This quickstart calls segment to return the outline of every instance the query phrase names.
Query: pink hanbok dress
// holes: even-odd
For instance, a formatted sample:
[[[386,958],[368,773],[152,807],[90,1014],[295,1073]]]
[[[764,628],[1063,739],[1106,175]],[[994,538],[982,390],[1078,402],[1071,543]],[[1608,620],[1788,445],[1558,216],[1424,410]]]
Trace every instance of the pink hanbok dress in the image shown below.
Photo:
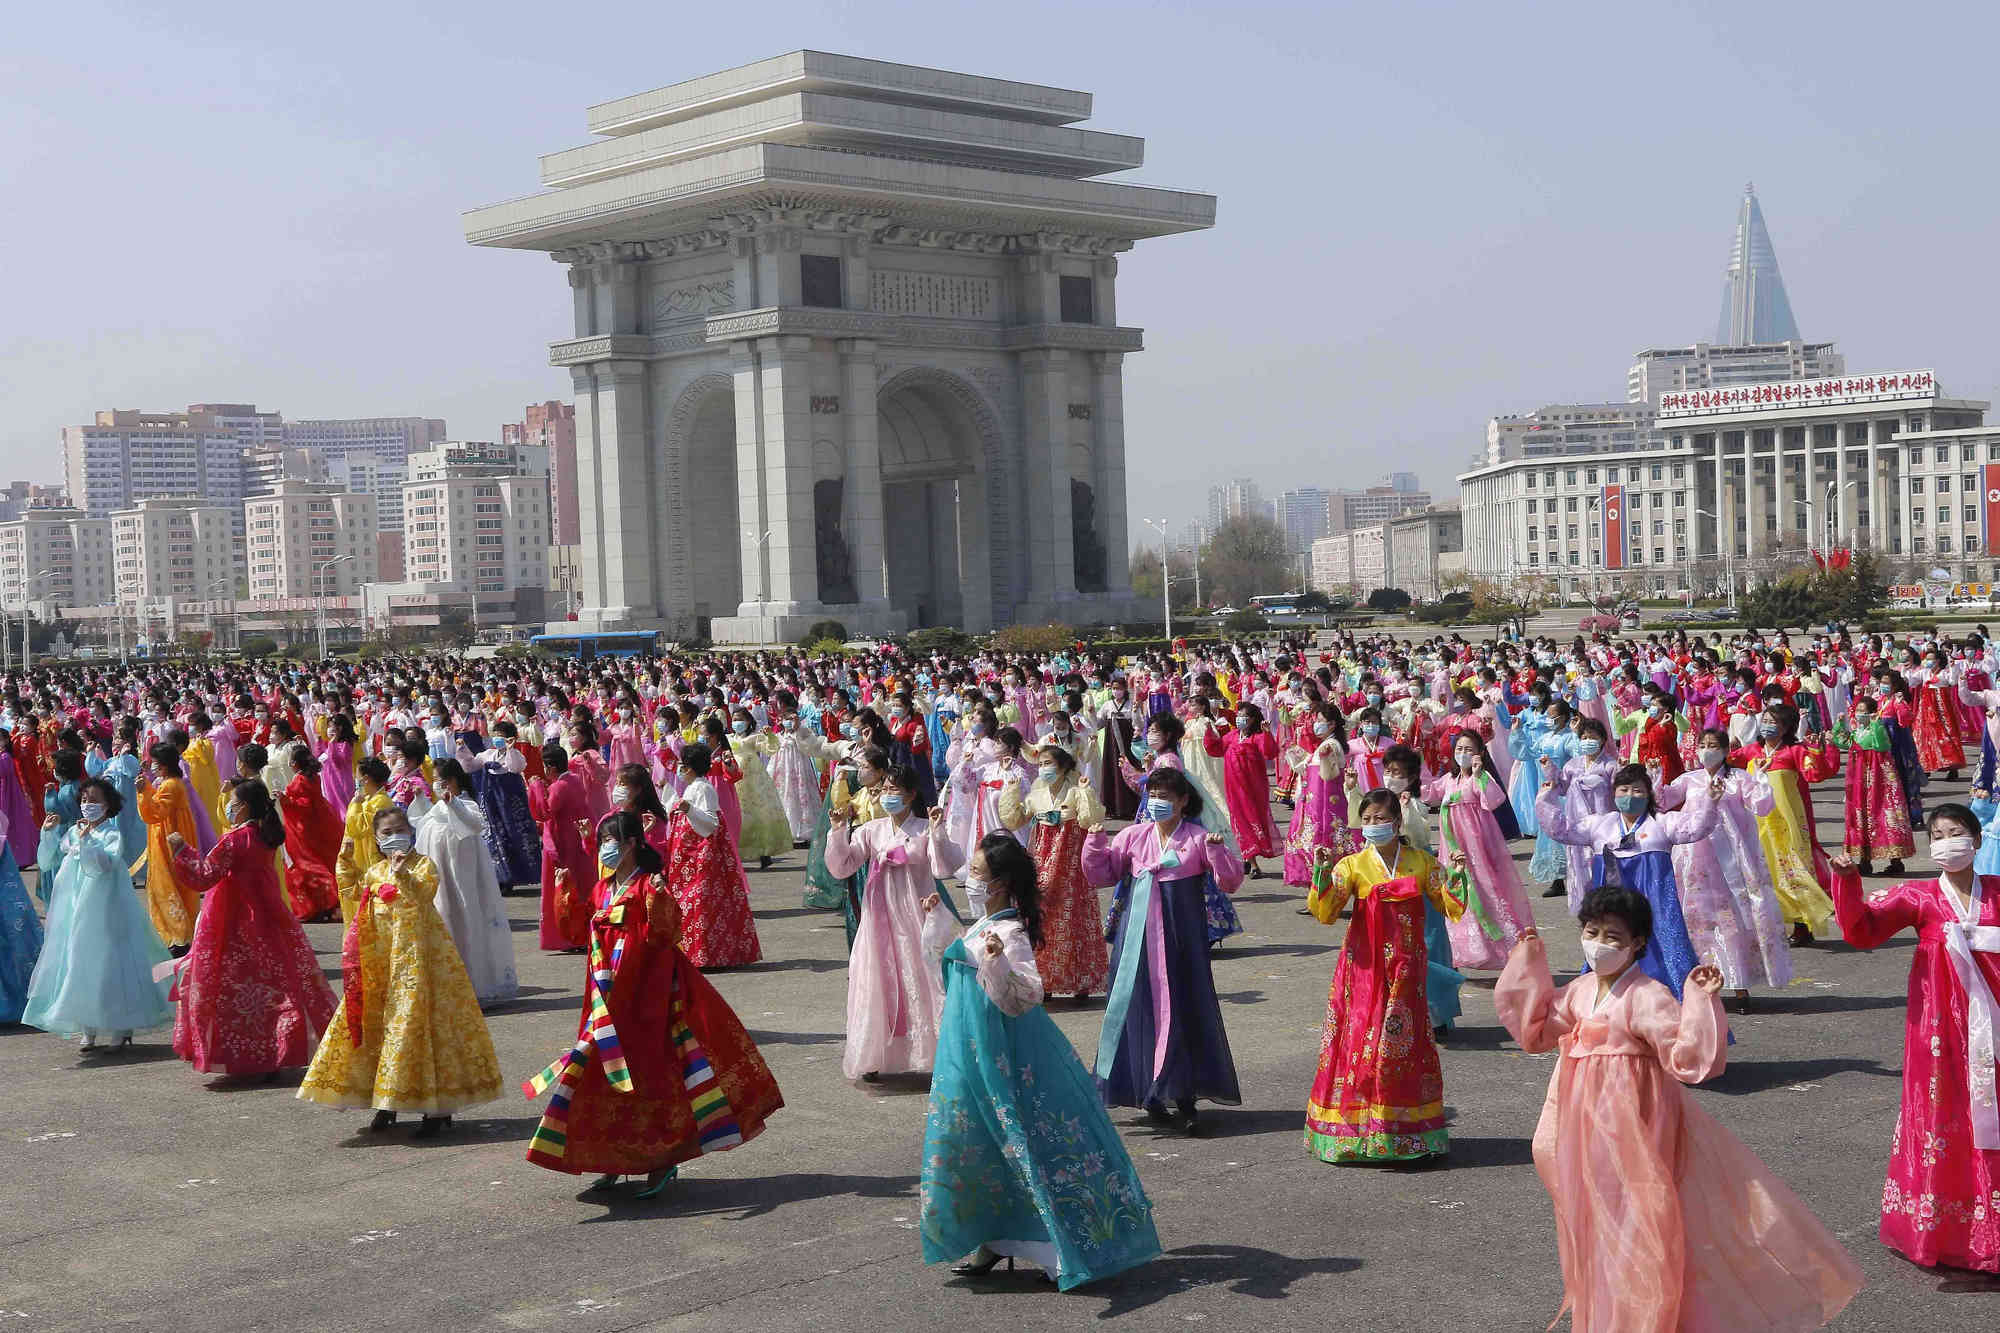
[[[1223,758],[1225,800],[1242,856],[1247,861],[1280,855],[1283,848],[1270,807],[1271,796],[1269,769],[1280,753],[1275,739],[1267,730],[1248,737],[1233,729],[1226,731],[1211,727],[1202,740],[1208,755]]]
[[[911,815],[900,823],[888,816],[859,826],[831,825],[824,853],[829,872],[842,879],[867,866],[868,876],[850,962],[846,1012],[847,1037],[841,1064],[849,1080],[870,1073],[923,1072],[933,1068],[943,1002],[942,975],[923,953],[921,902],[934,891],[935,882],[957,873],[966,855],[941,827],[933,837],[931,821]]]
[[[1561,1052],[1533,1140],[1533,1161],[1553,1204],[1567,1309],[1575,1333],[1803,1333],[1832,1321],[1863,1285],[1859,1268],[1805,1204],[1729,1131],[1694,1104],[1678,1086],[1717,1077],[1726,1065],[1726,1031],[1719,997],[1691,986],[1683,1004],[1662,984],[1630,966],[1600,1001],[1596,976],[1587,973],[1556,991],[1541,940],[1527,939],[1515,950],[1495,990],[1495,1008],[1504,1026],[1527,1053]]]
[[[1430,779],[1422,787],[1421,800],[1431,807],[1441,807],[1442,858],[1448,864],[1452,851],[1466,851],[1472,896],[1459,919],[1449,923],[1453,969],[1500,971],[1521,931],[1534,922],[1532,911],[1519,872],[1492,811],[1507,800],[1506,788],[1488,774],[1481,772],[1468,776],[1461,773]]]
[[[1758,839],[1756,819],[1772,810],[1776,798],[1766,777],[1739,769],[1724,769],[1724,795],[1715,803],[1720,816],[1710,837],[1674,845],[1671,856],[1690,940],[1699,955],[1722,969],[1727,987],[1738,990],[1758,986],[1781,988],[1791,984],[1792,968],[1787,933]],[[1697,787],[1705,790],[1710,775],[1697,768],[1659,790],[1660,808],[1678,810]]]
[[[322,794],[343,820],[356,789],[353,746],[350,742],[328,741],[319,755],[322,766],[319,777]]]
[[[1572,822],[1588,816],[1609,813],[1613,810],[1613,779],[1620,765],[1620,761],[1601,750],[1595,759],[1579,754],[1567,761],[1562,770],[1564,781],[1568,783],[1566,800],[1568,814]],[[1595,851],[1590,847],[1566,846],[1566,892],[1571,913],[1575,912],[1591,886]]]

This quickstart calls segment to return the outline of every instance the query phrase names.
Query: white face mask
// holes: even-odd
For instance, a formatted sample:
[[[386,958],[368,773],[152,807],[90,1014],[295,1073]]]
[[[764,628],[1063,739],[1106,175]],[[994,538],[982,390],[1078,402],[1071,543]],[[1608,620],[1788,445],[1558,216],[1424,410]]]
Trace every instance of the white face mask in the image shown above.
[[[83,819],[92,823],[96,823],[102,820],[105,814],[105,805],[100,802],[83,802],[80,807],[80,812]]]
[[[1580,941],[1583,954],[1592,971],[1601,975],[1622,971],[1635,950],[1630,946],[1615,946],[1605,941],[1584,938]]]
[[[1410,789],[1410,780],[1399,775],[1390,775],[1385,777],[1384,786],[1390,791],[1399,795]]]
[[[1948,871],[1958,871],[1964,869],[1974,861],[1977,845],[1975,838],[1961,835],[1947,838],[1933,838],[1930,843],[1930,855],[1939,866]]]
[[[1719,749],[1709,748],[1699,751],[1699,758],[1704,768],[1711,770],[1717,770],[1721,768],[1726,758],[1726,751]]]
[[[410,850],[413,843],[412,835],[406,833],[383,834],[377,837],[378,848],[384,857],[392,857]]]
[[[630,797],[629,787],[622,785],[613,788],[611,795],[614,805],[622,805],[627,802]]]

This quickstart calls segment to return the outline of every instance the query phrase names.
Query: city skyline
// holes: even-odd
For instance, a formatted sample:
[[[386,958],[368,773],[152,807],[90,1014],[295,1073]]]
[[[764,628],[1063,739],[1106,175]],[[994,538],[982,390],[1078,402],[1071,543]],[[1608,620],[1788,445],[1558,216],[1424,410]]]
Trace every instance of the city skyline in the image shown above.
[[[1808,339],[1837,339],[1854,370],[1920,361],[1964,397],[1994,396],[1979,314],[1993,297],[1977,220],[1995,188],[1962,171],[1977,145],[1976,53],[1992,16],[1953,12],[1956,40],[1923,82],[1868,106],[1816,75],[1844,58],[1839,12],[1803,31],[1782,17],[1700,6],[1667,29],[1638,15],[1582,9],[1523,16],[1459,7],[1437,16],[1266,6],[1216,18],[1115,6],[1083,15],[1029,2],[1015,31],[973,30],[899,5],[851,16],[781,2],[769,16],[785,36],[686,34],[668,15],[631,14],[628,41],[571,50],[550,42],[528,6],[483,7],[476,25],[363,5],[338,32],[276,19],[244,25],[215,10],[164,21],[90,4],[29,16],[19,34],[5,103],[26,132],[0,150],[23,197],[50,201],[1,223],[17,254],[91,254],[91,262],[24,265],[1,360],[14,412],[0,439],[0,474],[55,482],[58,431],[109,405],[154,410],[228,398],[306,418],[418,413],[453,420],[461,438],[494,439],[525,403],[569,397],[568,377],[547,367],[545,345],[566,335],[543,264],[463,246],[458,214],[467,203],[521,192],[520,155],[564,147],[577,106],[800,45],[1090,87],[1106,120],[1146,128],[1149,165],[1114,179],[1214,190],[1219,225],[1129,265],[1120,313],[1148,336],[1129,368],[1130,509],[1183,522],[1202,513],[1209,485],[1248,475],[1268,493],[1335,482],[1387,452],[1441,496],[1494,415],[1563,401],[1615,401],[1633,351],[1707,339],[1735,201],[1754,178]],[[136,229],[119,182],[193,180],[214,196],[265,201],[222,225],[209,209],[152,210]],[[1623,103],[1634,81],[1684,89],[1671,116],[1577,117],[1564,106]],[[1076,39],[1057,48],[1032,36],[1036,14],[1061,15]],[[374,98],[343,75],[362,62],[403,92]],[[1363,53],[1422,49],[1414,70]],[[394,15],[398,40],[385,49],[368,36]],[[1340,172],[1299,172],[1300,161],[1340,161]],[[1952,207],[1917,211],[1943,188]]]

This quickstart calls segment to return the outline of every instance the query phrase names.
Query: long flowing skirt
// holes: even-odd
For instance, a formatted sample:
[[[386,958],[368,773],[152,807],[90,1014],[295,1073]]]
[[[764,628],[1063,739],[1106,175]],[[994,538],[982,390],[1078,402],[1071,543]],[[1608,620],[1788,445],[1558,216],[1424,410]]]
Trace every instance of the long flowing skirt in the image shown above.
[[[337,1004],[299,921],[275,891],[265,901],[253,887],[226,879],[208,892],[173,998],[178,999],[172,1041],[177,1054],[199,1072],[244,1076],[309,1065]]]
[[[889,870],[869,877],[849,964],[843,1073],[850,1080],[868,1074],[930,1071],[935,1056],[943,1001],[941,978],[922,950],[921,896],[912,886],[912,876]]]
[[[778,749],[770,764],[770,777],[787,821],[793,843],[805,842],[810,836],[822,802],[817,770],[793,738],[781,738]]]
[[[0,842],[0,1024],[20,1023],[27,1003],[29,985],[44,944],[44,930],[9,846]]]
[[[1032,841],[1040,893],[1043,945],[1035,953],[1046,995],[1084,995],[1104,992],[1110,963],[1101,925],[1098,894],[1083,875],[1080,854],[1085,834],[1079,823],[1071,822],[1051,827],[1038,822],[1033,827]]]
[[[741,808],[740,823],[735,849],[743,862],[757,861],[766,856],[778,856],[792,850],[794,839],[792,829],[775,788],[760,756],[747,745],[734,750],[744,777],[733,787]]]
[[[463,876],[453,876],[448,883],[441,881],[436,905],[452,940],[457,947],[481,1008],[516,999],[520,990],[509,917],[497,889],[482,879],[468,884]]]
[[[479,805],[484,821],[484,843],[503,893],[516,886],[537,884],[540,878],[542,853],[540,832],[531,815],[525,782],[520,775],[488,766],[480,786]]]
[[[1710,838],[1673,847],[1672,858],[1692,944],[1703,957],[1712,958],[1724,972],[1726,986],[1734,990],[1760,985],[1779,989],[1791,984],[1792,964],[1784,924],[1757,837],[1755,820],[1741,807],[1724,812]],[[1729,918],[1711,909],[1712,920],[1704,920],[1697,904],[1712,901],[1704,895],[1690,896],[1690,883],[1706,883],[1720,877],[1734,903]]]
[[[1099,1102],[1095,1085],[1066,1038],[1040,1006],[1011,1019],[994,1006],[981,988],[960,940],[945,953],[945,1011],[929,1103],[923,1152],[919,1230],[926,1263],[951,1262],[982,1245],[1041,1264],[1064,1290],[1143,1264],[1161,1253],[1150,1206],[1121,1138]]]
[[[1338,773],[1331,781],[1323,777],[1316,763],[1309,763],[1300,785],[1299,796],[1286,833],[1284,855],[1284,879],[1286,884],[1296,886],[1309,885],[1315,851],[1323,847],[1332,849],[1337,859],[1356,849],[1359,838],[1348,826],[1349,814],[1344,786]]]
[[[720,826],[705,838],[694,833],[683,812],[675,812],[667,881],[682,912],[681,947],[696,968],[732,967],[758,962],[762,956],[743,869]]]
[[[1652,928],[1646,947],[1637,960],[1640,971],[1667,985],[1678,1002],[1688,976],[1700,960],[1683,911],[1670,854],[1665,851],[1647,851],[1623,855],[1599,853],[1592,887],[1618,884],[1641,893],[1652,907]]]
[[[1324,1161],[1402,1160],[1443,1154],[1448,1146],[1441,1070],[1427,998],[1428,974],[1423,896],[1412,880],[1396,880],[1380,886],[1357,902],[1330,988],[1317,1069],[1308,1104],[1304,1134],[1307,1150]]]
[[[1426,1000],[1433,1026],[1449,1027],[1462,1013],[1460,992],[1465,980],[1464,975],[1453,967],[1448,921],[1426,898],[1424,934],[1426,954]]]
[[[803,895],[803,906],[813,910],[838,911],[842,914],[847,950],[852,952],[860,919],[862,899],[866,881],[866,865],[846,878],[834,875],[825,862],[825,847],[831,820],[832,803],[830,795],[824,800],[808,844],[806,886]]]
[[[135,1032],[166,1026],[173,1018],[166,980],[155,981],[153,971],[169,957],[141,901],[123,878],[81,876],[52,895],[46,937],[29,983],[22,1023],[60,1034]]]
[[[1142,805],[1137,794],[1125,783],[1120,770],[1120,761],[1129,757],[1135,734],[1130,720],[1115,716],[1107,719],[1100,734],[1101,754],[1100,759],[1099,792],[1108,819],[1113,821],[1134,819]]]
[[[1857,860],[1896,859],[1914,856],[1915,850],[1908,800],[1890,753],[1856,746],[1850,750],[1847,764],[1844,833],[1844,851],[1849,858]]]
[[[1112,959],[1114,976],[1126,949],[1139,950],[1134,988],[1116,1043],[1116,1053],[1109,1070],[1100,1063],[1094,1071],[1103,1099],[1107,1105],[1139,1106],[1205,1099],[1230,1106],[1241,1104],[1240,1090],[1208,958],[1207,915],[1202,886],[1207,875],[1155,883],[1151,911],[1158,914],[1164,942],[1165,1002],[1156,999],[1145,953],[1144,925],[1130,909],[1118,914]],[[1156,1004],[1166,1019],[1164,1050],[1160,1049]]]
[[[1944,686],[1933,682],[1918,687],[1912,730],[1919,763],[1927,773],[1962,768],[1966,760],[1954,701]]]
[[[1809,810],[1797,773],[1787,770],[1772,770],[1767,774],[1777,799],[1771,812],[1758,817],[1759,840],[1784,919],[1788,922],[1805,924],[1816,936],[1830,934],[1834,908],[1826,887],[1831,881],[1831,869],[1815,838]]]
[[[1519,935],[1534,919],[1518,869],[1491,813],[1468,802],[1455,802],[1446,807],[1444,814],[1449,834],[1448,845],[1467,851],[1470,888],[1477,899],[1457,921],[1448,924],[1452,965],[1459,970],[1501,971]]]

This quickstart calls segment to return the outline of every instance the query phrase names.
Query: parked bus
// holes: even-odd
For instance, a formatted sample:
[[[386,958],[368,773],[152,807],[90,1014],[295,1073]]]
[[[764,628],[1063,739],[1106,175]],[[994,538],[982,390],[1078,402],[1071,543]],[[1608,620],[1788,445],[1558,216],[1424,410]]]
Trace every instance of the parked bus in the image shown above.
[[[600,657],[628,657],[656,654],[659,649],[659,633],[652,631],[564,634],[546,634],[534,636],[530,641],[535,650],[553,655],[587,661]]]

